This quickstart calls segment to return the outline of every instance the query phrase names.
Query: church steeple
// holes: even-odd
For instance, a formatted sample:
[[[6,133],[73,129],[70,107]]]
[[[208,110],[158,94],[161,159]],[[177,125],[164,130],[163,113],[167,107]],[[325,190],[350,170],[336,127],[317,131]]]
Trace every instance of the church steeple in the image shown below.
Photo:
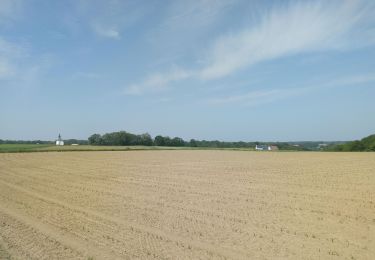
[[[61,133],[60,135],[59,133],[58,138],[56,141],[56,145],[64,145],[64,142],[61,137]]]

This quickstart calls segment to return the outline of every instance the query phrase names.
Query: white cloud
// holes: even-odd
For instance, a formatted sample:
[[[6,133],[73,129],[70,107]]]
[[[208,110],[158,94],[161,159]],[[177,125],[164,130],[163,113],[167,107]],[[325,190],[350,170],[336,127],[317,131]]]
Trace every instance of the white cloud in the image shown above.
[[[322,85],[325,87],[334,87],[339,86],[358,85],[363,84],[375,81],[375,73],[370,74],[356,75],[354,76],[346,77],[333,80],[325,84]]]
[[[363,24],[368,23],[375,10],[373,4],[368,4],[362,1],[337,1],[331,2],[314,1],[312,2],[298,2],[286,7],[274,9],[268,14],[264,15],[259,24],[230,35],[226,35],[217,40],[212,50],[206,59],[208,64],[201,72],[200,76],[205,79],[212,79],[227,76],[237,71],[260,62],[298,53],[329,50],[335,49],[340,50],[353,47],[359,47],[354,45],[368,44],[367,31]]]
[[[192,76],[192,73],[187,71],[175,68],[167,73],[162,73],[154,74],[149,77],[143,82],[139,84],[133,84],[128,87],[124,90],[124,94],[131,95],[139,95],[145,92],[159,92],[166,89],[168,86],[168,84],[177,81],[186,79]]]
[[[206,50],[207,55],[203,59],[203,65],[196,63],[196,69],[186,69],[188,77],[181,77],[172,81],[183,80],[190,78],[196,78],[204,80],[212,80],[228,76],[262,62],[297,54],[331,50],[342,51],[358,48],[368,45],[375,44],[374,27],[375,29],[375,2],[362,0],[330,1],[292,1],[288,6],[276,5],[267,12],[263,12],[260,16],[259,22],[248,26],[230,34],[223,35],[216,40],[211,47]],[[160,73],[157,78],[168,78],[168,72],[164,75]],[[136,84],[131,87],[137,90],[140,85]],[[150,90],[152,81],[146,84]],[[180,15],[175,19],[180,19]],[[163,84],[168,84],[168,80]]]
[[[230,104],[234,103],[238,105],[254,106],[266,103],[270,103],[278,100],[283,99],[290,97],[299,95],[310,90],[310,88],[291,88],[287,89],[282,89],[260,90],[252,91],[236,95],[228,96],[221,97],[211,98],[205,101],[205,103],[216,105],[221,105]]]
[[[313,84],[297,87],[299,88],[281,88],[265,90],[257,90],[239,94],[212,98],[203,101],[208,104],[215,105],[238,104],[236,105],[254,106],[266,103],[271,103],[276,101],[309,93],[329,88],[346,87],[344,86],[364,84],[372,82],[375,82],[375,73],[369,73],[371,74],[366,74],[342,77],[338,79],[330,80],[317,84]]]

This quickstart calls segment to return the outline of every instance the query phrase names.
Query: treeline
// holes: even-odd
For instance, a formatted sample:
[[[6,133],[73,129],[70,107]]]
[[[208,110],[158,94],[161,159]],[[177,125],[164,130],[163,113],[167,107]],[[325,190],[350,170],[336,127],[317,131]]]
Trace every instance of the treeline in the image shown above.
[[[94,145],[107,145],[120,146],[133,145],[156,146],[186,147],[201,147],[224,148],[253,148],[256,143],[254,142],[223,142],[215,140],[215,141],[198,140],[192,139],[190,141],[186,141],[179,137],[174,137],[164,136],[158,135],[153,139],[150,134],[146,133],[138,135],[123,131],[118,132],[107,133],[102,135],[96,134],[91,135],[88,139],[89,144]]]
[[[305,148],[301,147],[297,147],[285,142],[246,142],[242,141],[234,142],[226,142],[220,141],[214,140],[216,141],[212,141],[200,140],[202,141],[192,139],[189,143],[190,148],[191,147],[199,147],[220,148],[255,148],[256,145],[277,146],[279,150],[302,150],[300,151],[306,150]]]
[[[4,140],[0,139],[0,144],[52,144],[55,142],[51,141],[35,140]]]
[[[89,144],[94,145],[107,145],[116,146],[137,145],[151,146],[155,143],[151,136],[147,133],[138,135],[126,132],[127,131],[120,131],[118,132],[107,133],[103,135],[97,134],[95,134],[91,135],[88,139]]]
[[[72,139],[66,139],[64,140],[63,140],[65,145],[77,144],[82,145],[87,145],[89,144],[88,140]]]
[[[374,134],[359,140],[348,142],[344,144],[337,145],[330,147],[327,148],[328,151],[375,151],[375,134]]]
[[[107,133],[102,135],[96,134],[91,135],[88,139],[88,143],[91,145],[100,145],[123,146],[139,145],[148,146],[154,146],[152,145],[161,146],[186,146],[187,143],[181,138],[177,137],[173,138],[160,136],[156,136],[154,140],[150,134],[146,133],[142,134],[134,134],[124,131],[117,132]]]
[[[273,145],[277,146],[281,150],[306,150],[305,148],[292,145],[285,142],[263,143],[265,142],[245,142],[241,141],[235,142],[227,142],[215,140],[214,141],[200,140],[191,139],[190,141],[186,141],[179,137],[173,137],[157,135],[155,138],[152,138],[150,134],[146,133],[138,135],[123,131],[118,132],[107,133],[102,135],[96,134],[91,135],[88,139],[88,143],[91,145],[100,145],[123,146],[133,145],[154,146],[186,147],[216,148],[254,148],[256,144]]]
[[[160,146],[184,146],[188,147],[215,148],[254,148],[254,147],[256,143],[254,142],[226,142],[215,140],[211,141],[203,140],[198,140],[192,139],[189,141],[185,141],[182,139],[177,137],[173,138],[165,137],[159,135],[155,137],[155,142],[154,140],[155,145]]]
[[[0,139],[0,144],[51,144],[51,145],[55,144],[55,141],[51,141],[35,140],[4,140]],[[88,140],[70,139],[65,139],[67,140],[63,140],[65,145],[77,144],[82,145],[86,145],[88,144]]]

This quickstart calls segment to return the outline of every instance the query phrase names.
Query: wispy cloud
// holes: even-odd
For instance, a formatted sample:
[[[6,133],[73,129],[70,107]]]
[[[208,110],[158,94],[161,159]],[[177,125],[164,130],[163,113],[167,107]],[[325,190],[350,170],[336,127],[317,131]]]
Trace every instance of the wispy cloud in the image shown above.
[[[258,25],[238,32],[233,34],[223,36],[213,45],[213,51],[208,55],[207,60],[208,65],[201,71],[201,78],[210,79],[223,77],[260,62],[300,53],[329,50],[340,50],[348,48],[354,48],[364,44],[372,44],[375,42],[368,42],[368,36],[364,24],[368,23],[374,12],[374,5],[361,1],[339,1],[331,2],[314,1],[312,2],[296,2],[292,5],[277,8],[264,15]],[[356,40],[352,39],[354,34],[357,38]]]
[[[307,87],[305,88],[294,88],[282,89],[260,90],[252,91],[240,94],[228,96],[211,98],[204,102],[213,105],[220,105],[231,104],[236,103],[237,105],[254,106],[266,103],[270,103],[279,100],[299,95],[305,93],[311,89]]]
[[[292,1],[286,5],[280,4],[261,14],[258,21],[232,33],[223,35],[214,41],[213,45],[207,50],[202,62],[194,65],[194,69],[186,69],[188,76],[176,78],[172,81],[183,80],[190,78],[202,79],[206,81],[225,77],[254,66],[259,63],[292,55],[330,50],[341,51],[363,47],[369,45],[375,44],[374,30],[375,26],[375,3],[371,1],[348,0],[346,1]],[[158,82],[162,82],[167,85],[170,81],[170,72],[157,74]],[[147,82],[148,89],[152,89],[152,80]]]
[[[190,72],[176,68],[175,68],[167,74],[161,73],[150,75],[146,80],[139,84],[133,84],[128,87],[124,89],[124,94],[129,95],[140,95],[146,92],[159,92],[166,89],[168,87],[169,83],[189,78],[192,74]]]
[[[234,95],[229,95],[219,97],[215,97],[204,100],[204,103],[212,105],[222,105],[233,104],[245,106],[255,106],[267,103],[270,103],[289,98],[299,96],[329,88],[345,87],[345,86],[365,84],[368,83],[375,82],[375,73],[366,74],[349,76],[348,76],[313,84],[292,88],[282,88],[263,90],[262,89],[238,94]]]
[[[358,85],[367,83],[371,82],[375,82],[375,72],[370,74],[353,75],[355,76],[345,77],[333,80],[324,84],[323,83],[323,87],[330,87],[343,86]]]

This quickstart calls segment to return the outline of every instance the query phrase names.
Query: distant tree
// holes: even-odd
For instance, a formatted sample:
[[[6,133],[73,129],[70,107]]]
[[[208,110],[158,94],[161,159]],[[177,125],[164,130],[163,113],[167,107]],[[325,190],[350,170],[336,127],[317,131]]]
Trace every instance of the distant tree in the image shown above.
[[[171,138],[167,136],[163,136],[159,135],[155,137],[154,141],[154,145],[159,146],[179,146],[177,147],[185,146],[186,142],[181,138],[179,137],[175,137],[171,139]]]
[[[171,138],[168,136],[163,137],[164,139],[164,146],[172,146]]]
[[[88,138],[88,140],[89,144],[94,145],[101,145],[102,143],[102,139],[100,134],[94,134],[92,135]]]
[[[342,144],[336,145],[332,147],[330,147],[326,150],[341,151],[375,151],[375,135],[371,135],[369,136],[364,138],[360,140],[353,141]]]
[[[171,146],[181,147],[185,145],[185,141],[181,138],[177,137],[173,137],[175,138],[171,139],[170,143],[170,147]]]
[[[145,134],[142,134],[138,137],[140,137],[140,144],[142,145],[149,146],[153,145],[153,141],[151,135],[147,133],[143,133]]]
[[[192,147],[197,147],[197,141],[195,139],[191,139],[189,143],[189,146]]]
[[[165,140],[163,136],[159,135],[157,136],[156,136],[154,140],[154,144],[157,146],[165,146]]]

